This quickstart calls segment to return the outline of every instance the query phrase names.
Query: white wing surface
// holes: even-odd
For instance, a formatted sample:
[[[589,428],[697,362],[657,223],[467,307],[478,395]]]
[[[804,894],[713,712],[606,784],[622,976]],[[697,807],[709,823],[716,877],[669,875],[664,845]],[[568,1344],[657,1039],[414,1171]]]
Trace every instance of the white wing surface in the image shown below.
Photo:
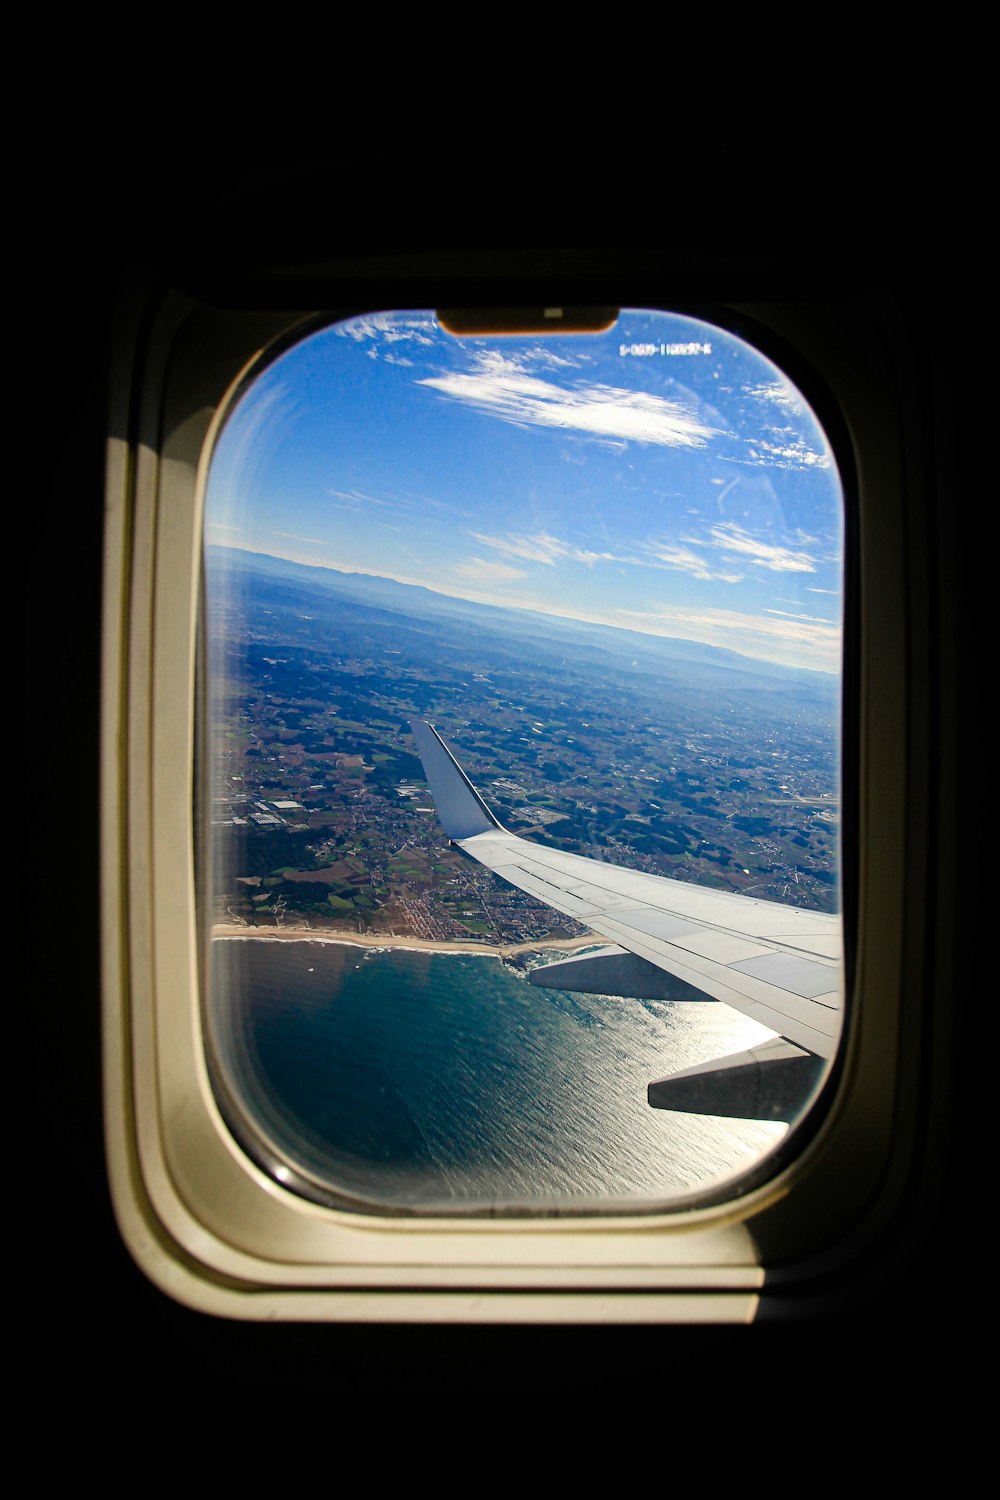
[[[662,988],[656,992],[668,998],[711,998],[725,1003],[771,1029],[809,1055],[831,1058],[839,1037],[842,1002],[840,918],[639,872],[553,849],[509,833],[496,821],[432,725],[414,720],[411,727],[442,825],[454,844],[512,884],[589,927],[618,946],[595,957],[558,965],[532,974],[535,984],[641,996],[646,964],[682,982],[680,989]],[[614,974],[624,989],[604,983]],[[644,963],[637,965],[623,956],[622,949]],[[568,978],[578,968],[580,983]]]

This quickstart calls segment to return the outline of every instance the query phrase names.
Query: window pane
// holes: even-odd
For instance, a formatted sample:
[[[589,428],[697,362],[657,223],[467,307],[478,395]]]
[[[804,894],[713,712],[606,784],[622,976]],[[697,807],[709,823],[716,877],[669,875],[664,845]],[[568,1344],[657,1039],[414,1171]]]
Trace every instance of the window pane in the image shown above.
[[[626,311],[606,334],[455,338],[427,311],[368,316],[323,329],[272,361],[235,404],[213,456],[206,505],[206,602],[211,978],[205,1018],[213,1077],[225,1114],[247,1150],[309,1195],[374,1209],[483,1212],[652,1207],[737,1178],[775,1149],[815,1096],[838,1037],[841,993],[838,871],[843,497],[830,446],[804,398],[762,353],[718,326],[676,315]],[[597,954],[578,969],[537,979],[540,967]],[[483,813],[437,739],[432,724],[489,810]],[[651,1092],[646,1085],[703,1064],[709,1070]]]

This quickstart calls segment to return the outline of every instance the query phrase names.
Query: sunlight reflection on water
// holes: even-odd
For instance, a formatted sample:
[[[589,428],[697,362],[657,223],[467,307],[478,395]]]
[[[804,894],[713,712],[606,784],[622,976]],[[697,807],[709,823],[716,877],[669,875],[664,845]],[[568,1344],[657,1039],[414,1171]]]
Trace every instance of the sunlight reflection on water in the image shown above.
[[[288,1161],[331,1187],[384,1207],[502,1207],[631,1202],[643,1207],[714,1183],[755,1164],[786,1133],[784,1125],[655,1111],[646,1104],[646,1084],[668,1073],[745,1048],[771,1034],[721,1004],[670,1004],[540,990],[493,957],[369,949],[329,942],[277,942],[222,939],[213,943],[212,1029],[231,1089]]]

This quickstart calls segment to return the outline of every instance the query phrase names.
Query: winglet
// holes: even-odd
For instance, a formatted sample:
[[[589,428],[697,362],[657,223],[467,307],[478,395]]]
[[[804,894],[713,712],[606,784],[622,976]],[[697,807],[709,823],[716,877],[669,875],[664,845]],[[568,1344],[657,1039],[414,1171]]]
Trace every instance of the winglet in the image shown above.
[[[503,830],[467,777],[436,730],[424,720],[413,720],[410,725],[441,823],[449,838],[460,841],[488,831]]]

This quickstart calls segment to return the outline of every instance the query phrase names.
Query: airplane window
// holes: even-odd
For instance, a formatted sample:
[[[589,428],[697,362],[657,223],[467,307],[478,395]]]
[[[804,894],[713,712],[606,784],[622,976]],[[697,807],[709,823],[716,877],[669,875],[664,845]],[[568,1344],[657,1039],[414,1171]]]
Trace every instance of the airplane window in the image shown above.
[[[205,1036],[214,1091],[230,1129],[258,1163],[312,1200],[374,1212],[457,1213],[635,1212],[723,1192],[774,1154],[814,1102],[837,1049],[843,1000],[839,864],[843,490],[830,444],[803,395],[764,354],[730,330],[690,316],[626,310],[603,332],[455,335],[430,311],[367,315],[319,329],[275,357],[240,391],[213,451],[205,504],[205,763],[198,772],[204,815]]]

